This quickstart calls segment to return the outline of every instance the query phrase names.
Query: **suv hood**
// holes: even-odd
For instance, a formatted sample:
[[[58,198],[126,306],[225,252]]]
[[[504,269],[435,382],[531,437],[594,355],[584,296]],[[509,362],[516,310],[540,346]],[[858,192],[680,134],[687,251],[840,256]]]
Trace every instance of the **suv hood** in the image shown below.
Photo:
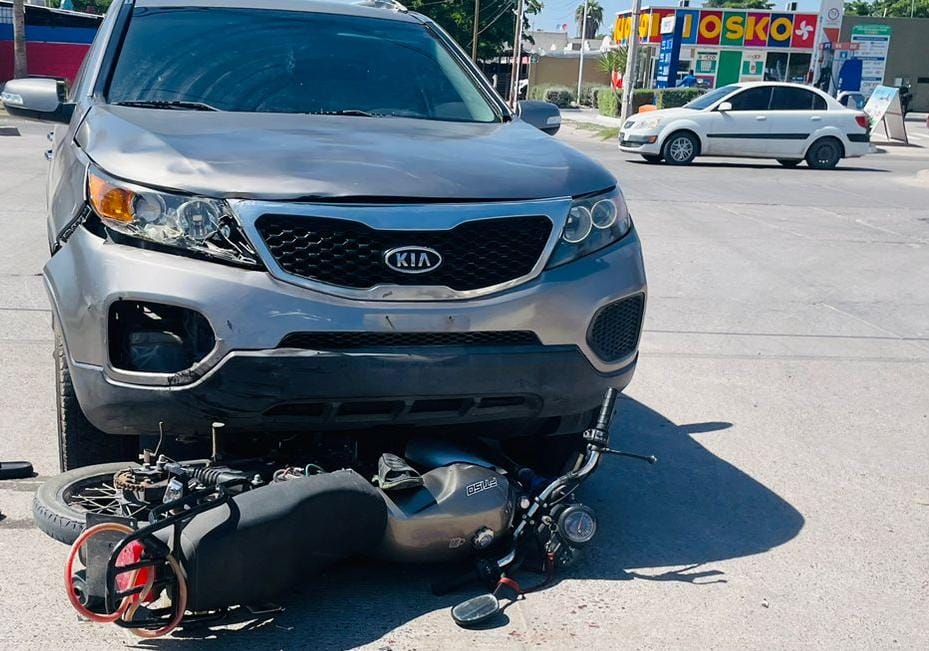
[[[92,108],[77,131],[76,140],[90,158],[111,175],[140,184],[215,197],[275,200],[333,198],[383,198],[450,201],[536,199],[579,195],[611,188],[617,181],[598,163],[524,122],[485,124],[444,122],[401,118],[378,118],[260,113],[198,112],[110,106]]]

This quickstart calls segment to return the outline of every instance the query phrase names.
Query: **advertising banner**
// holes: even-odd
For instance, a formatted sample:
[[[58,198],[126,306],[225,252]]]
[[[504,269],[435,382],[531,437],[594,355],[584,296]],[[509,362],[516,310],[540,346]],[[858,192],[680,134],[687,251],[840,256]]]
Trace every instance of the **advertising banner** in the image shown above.
[[[863,110],[870,117],[873,126],[882,122],[888,139],[901,140],[908,144],[908,140],[899,94],[899,88],[880,85],[874,88]]]
[[[718,51],[698,51],[696,55],[696,62],[695,71],[696,75],[716,75],[717,67],[719,53]]]
[[[765,47],[767,44],[767,38],[771,15],[767,13],[761,13],[751,12],[747,14],[745,31],[744,46],[749,47]]]
[[[658,88],[667,88],[676,86],[680,44],[679,39],[675,39],[675,17],[671,15],[663,18],[661,25],[661,40],[657,66],[656,83]]]
[[[824,36],[824,40],[834,43],[838,41],[844,13],[844,0],[821,0],[819,20],[822,31]]]
[[[790,48],[805,50],[813,50],[820,18],[817,14],[729,10],[661,9],[654,9],[641,13],[639,30],[642,43],[660,43],[662,39],[660,24],[663,18],[674,15],[679,26],[679,43],[692,44],[731,47]],[[617,17],[614,27],[614,42],[627,43],[631,29],[631,14],[625,14]]]
[[[763,80],[765,60],[766,56],[764,52],[757,52],[747,51],[743,53],[740,82],[759,81]]]
[[[680,42],[684,44],[695,44],[697,37],[697,26],[699,22],[700,10],[682,9],[677,11],[676,20],[677,28],[680,33]]]
[[[859,47],[853,56],[862,61],[862,75],[860,92],[867,97],[879,86],[883,83],[887,57],[892,30],[889,25],[873,24],[871,25],[855,25],[852,29],[850,40]]]
[[[789,14],[771,14],[771,21],[769,29],[768,42],[768,47],[780,47],[785,48],[789,47],[793,31],[793,17]]]
[[[723,11],[701,11],[698,26],[698,30],[697,43],[707,45],[719,45],[722,31]]]
[[[815,41],[818,17],[816,14],[799,14],[794,16],[793,23],[793,35],[791,41],[791,47],[796,48],[811,49]]]
[[[744,40],[745,28],[745,20],[746,16],[744,12],[738,12],[726,11],[723,16],[723,28],[720,40],[720,44],[726,46],[741,46]]]

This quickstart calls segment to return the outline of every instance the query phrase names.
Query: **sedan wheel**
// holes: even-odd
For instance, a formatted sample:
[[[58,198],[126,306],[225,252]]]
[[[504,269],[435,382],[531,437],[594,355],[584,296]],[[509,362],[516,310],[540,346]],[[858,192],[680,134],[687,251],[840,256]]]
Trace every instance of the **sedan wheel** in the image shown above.
[[[698,142],[694,136],[685,132],[680,132],[671,135],[665,142],[662,151],[663,157],[667,163],[674,165],[686,165],[692,162],[697,154],[698,148]]]
[[[832,138],[824,138],[815,142],[809,149],[806,156],[806,161],[811,168],[820,169],[831,169],[835,167],[841,158],[842,153],[840,143]]]

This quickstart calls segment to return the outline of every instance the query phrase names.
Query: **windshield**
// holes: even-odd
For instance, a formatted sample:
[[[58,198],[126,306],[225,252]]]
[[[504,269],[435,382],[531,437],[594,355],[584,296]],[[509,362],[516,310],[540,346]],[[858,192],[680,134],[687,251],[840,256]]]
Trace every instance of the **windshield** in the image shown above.
[[[499,119],[488,100],[450,51],[423,24],[345,15],[253,9],[197,8],[135,8],[109,86],[108,101],[162,109],[167,102],[178,108],[204,107],[224,111],[333,114],[364,116],[392,116],[451,121],[492,122]]]
[[[684,108],[699,110],[705,109],[739,88],[737,85],[728,85],[712,90],[684,105]]]

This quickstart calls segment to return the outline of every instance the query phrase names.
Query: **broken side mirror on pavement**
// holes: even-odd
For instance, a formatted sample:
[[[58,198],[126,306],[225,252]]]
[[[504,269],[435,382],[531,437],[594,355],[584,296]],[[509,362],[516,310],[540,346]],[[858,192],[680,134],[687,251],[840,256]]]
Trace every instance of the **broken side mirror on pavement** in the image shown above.
[[[452,608],[451,614],[455,623],[464,628],[473,628],[478,627],[487,622],[500,612],[501,606],[497,597],[491,593],[487,593],[472,598],[460,603]]]

